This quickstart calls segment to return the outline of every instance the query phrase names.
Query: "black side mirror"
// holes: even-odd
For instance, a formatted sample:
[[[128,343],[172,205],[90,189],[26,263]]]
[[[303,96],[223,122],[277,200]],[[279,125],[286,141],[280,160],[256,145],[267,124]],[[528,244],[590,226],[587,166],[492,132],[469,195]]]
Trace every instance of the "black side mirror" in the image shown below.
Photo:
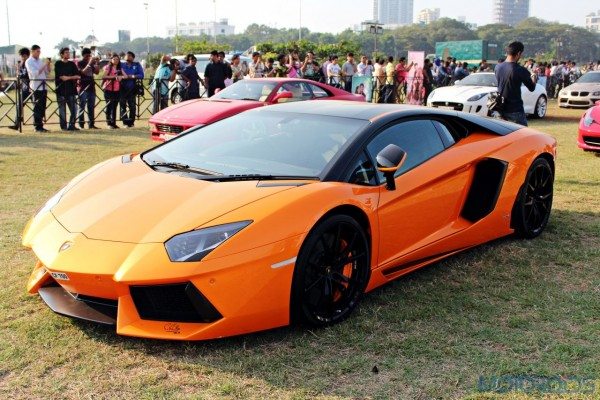
[[[389,144],[377,154],[376,158],[378,171],[382,172],[386,179],[386,188],[389,190],[396,190],[394,176],[396,172],[404,162],[406,158],[406,152],[396,145],[392,144]]]

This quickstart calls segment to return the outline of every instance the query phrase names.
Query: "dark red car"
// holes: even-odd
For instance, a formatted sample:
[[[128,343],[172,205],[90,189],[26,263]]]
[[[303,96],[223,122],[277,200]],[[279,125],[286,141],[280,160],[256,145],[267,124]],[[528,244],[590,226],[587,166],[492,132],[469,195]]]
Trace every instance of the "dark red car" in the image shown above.
[[[340,100],[365,101],[365,96],[352,94],[340,89],[313,81],[301,79],[277,78],[265,78],[261,79],[246,79],[239,81],[216,94],[211,98],[186,101],[167,108],[152,116],[149,121],[152,139],[158,141],[165,141],[187,129],[199,125],[204,125],[220,120],[247,110],[263,106],[287,102],[310,100]]]

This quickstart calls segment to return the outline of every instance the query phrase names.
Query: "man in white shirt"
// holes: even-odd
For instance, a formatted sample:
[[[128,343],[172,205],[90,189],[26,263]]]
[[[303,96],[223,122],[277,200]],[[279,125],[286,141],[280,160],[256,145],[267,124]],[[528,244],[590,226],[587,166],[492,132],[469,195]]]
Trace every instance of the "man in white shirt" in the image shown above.
[[[366,56],[362,55],[364,56],[361,56],[361,61],[357,66],[357,76],[364,76],[366,75],[365,72],[367,68],[368,64],[368,60]]]
[[[342,69],[338,63],[338,58],[335,54],[331,59],[331,63],[327,67],[327,75],[329,84],[336,87],[340,87],[340,76]]]
[[[43,122],[45,115],[47,96],[46,79],[51,70],[51,62],[50,58],[41,61],[40,56],[41,50],[39,45],[33,45],[31,49],[31,57],[28,58],[25,64],[30,81],[30,87],[33,94],[34,108],[33,112],[34,116],[34,121],[35,131],[39,133],[49,132],[43,126]]]

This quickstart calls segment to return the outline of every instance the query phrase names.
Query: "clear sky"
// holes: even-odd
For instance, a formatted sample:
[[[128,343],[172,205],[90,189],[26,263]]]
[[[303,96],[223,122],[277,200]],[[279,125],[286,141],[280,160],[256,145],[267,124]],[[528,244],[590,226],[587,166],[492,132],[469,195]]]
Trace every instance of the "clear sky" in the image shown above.
[[[93,19],[93,28],[100,42],[117,41],[117,30],[122,29],[130,30],[133,38],[146,36],[146,15],[143,2],[149,3],[149,31],[151,36],[166,36],[166,25],[174,25],[177,5],[179,22],[209,21],[214,19],[216,3],[216,19],[228,18],[230,24],[235,25],[237,34],[242,32],[248,24],[255,22],[277,27],[298,27],[300,18],[300,4],[302,4],[302,25],[313,31],[338,32],[372,16],[372,0],[325,1],[321,0],[215,0],[167,0],[0,0],[0,45],[8,44],[6,20],[6,5],[8,5],[11,42],[29,46],[34,43],[41,45],[43,50],[54,52],[53,47],[65,36],[79,41],[91,33]],[[600,2],[593,0],[531,0],[531,15],[544,19],[583,26],[587,13],[600,10]],[[492,22],[492,0],[414,0],[414,14],[424,8],[440,8],[442,17],[466,16],[467,21],[482,25]]]

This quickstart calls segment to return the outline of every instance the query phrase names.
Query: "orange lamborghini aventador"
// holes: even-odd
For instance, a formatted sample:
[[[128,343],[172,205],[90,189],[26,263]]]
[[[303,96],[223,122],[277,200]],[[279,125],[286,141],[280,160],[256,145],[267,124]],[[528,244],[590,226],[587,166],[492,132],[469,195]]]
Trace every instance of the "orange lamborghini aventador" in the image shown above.
[[[281,326],[297,321],[320,326],[341,321],[351,313],[364,293],[416,269],[492,239],[512,234],[531,239],[542,233],[548,222],[552,203],[556,142],[551,136],[515,124],[452,111],[424,108],[333,101],[293,103],[256,109],[192,130],[141,154],[125,155],[102,163],[76,177],[43,205],[24,229],[23,245],[32,249],[38,261],[26,287],[30,293],[38,293],[53,311],[64,315],[116,326],[118,334],[151,338],[197,340],[242,334]]]

